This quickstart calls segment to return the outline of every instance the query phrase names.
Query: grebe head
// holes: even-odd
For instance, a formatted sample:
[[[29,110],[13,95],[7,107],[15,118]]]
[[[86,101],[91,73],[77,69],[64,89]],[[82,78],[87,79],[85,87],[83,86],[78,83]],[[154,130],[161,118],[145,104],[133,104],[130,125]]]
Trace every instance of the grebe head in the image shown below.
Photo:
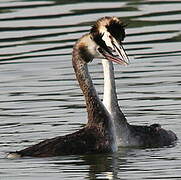
[[[124,28],[125,26],[122,21],[115,17],[104,17],[100,19],[96,21],[96,22],[92,27],[89,34],[84,35],[78,42],[79,51],[82,57],[86,63],[90,62],[95,58],[106,58],[107,60],[115,62],[119,64],[128,64],[129,60],[124,49],[122,45],[122,41],[124,40],[125,36],[125,30]]]
[[[116,17],[104,17],[100,19],[92,26],[91,31],[92,32],[90,32],[92,40],[97,44],[97,49],[98,53],[108,60],[113,61],[120,64],[128,64],[129,62],[128,56],[127,55],[122,45],[122,41],[124,40],[125,36],[125,24],[123,24],[123,22]]]

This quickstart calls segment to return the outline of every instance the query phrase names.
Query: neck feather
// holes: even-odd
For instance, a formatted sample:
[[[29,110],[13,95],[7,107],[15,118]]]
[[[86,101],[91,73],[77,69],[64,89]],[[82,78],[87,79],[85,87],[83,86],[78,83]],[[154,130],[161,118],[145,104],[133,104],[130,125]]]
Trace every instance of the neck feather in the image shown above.
[[[92,126],[98,124],[104,126],[110,127],[110,123],[111,123],[109,114],[99,98],[95,88],[88,70],[87,64],[84,59],[83,61],[81,54],[81,51],[79,51],[79,47],[77,44],[74,46],[73,53],[73,57],[72,61],[76,76],[79,83],[81,89],[85,97],[87,111],[88,113],[88,125]]]
[[[126,122],[126,119],[124,115],[120,109],[119,107],[116,90],[115,79],[114,74],[114,70],[113,63],[107,60],[103,59],[102,62],[104,74],[104,89],[103,102],[105,106],[108,111],[112,116],[114,120],[121,121],[118,123],[125,122]]]
[[[102,62],[104,74],[104,89],[103,102],[109,113],[113,113],[111,112],[116,111],[119,109],[117,97],[115,83],[114,74],[114,70],[113,63],[105,59],[103,59]]]

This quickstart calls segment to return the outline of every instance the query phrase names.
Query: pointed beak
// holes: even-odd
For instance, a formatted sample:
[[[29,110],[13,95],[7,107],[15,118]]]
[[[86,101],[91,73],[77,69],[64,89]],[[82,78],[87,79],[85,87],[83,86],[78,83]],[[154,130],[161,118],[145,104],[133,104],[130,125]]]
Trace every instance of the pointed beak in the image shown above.
[[[119,43],[116,39],[109,35],[110,36],[103,35],[102,40],[104,41],[104,45],[103,47],[99,47],[98,49],[99,53],[101,53],[107,60],[112,61],[119,64],[128,65],[129,63],[129,59],[121,43]]]

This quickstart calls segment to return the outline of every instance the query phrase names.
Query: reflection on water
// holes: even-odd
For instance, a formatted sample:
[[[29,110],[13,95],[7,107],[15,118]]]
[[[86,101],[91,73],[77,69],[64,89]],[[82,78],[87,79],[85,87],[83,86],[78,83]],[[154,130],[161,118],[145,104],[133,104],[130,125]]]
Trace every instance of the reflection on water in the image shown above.
[[[4,152],[21,149],[36,143],[44,139],[73,132],[83,126],[86,122],[85,104],[71,65],[71,55],[72,47],[77,38],[88,32],[93,22],[103,16],[119,16],[128,24],[125,45],[127,51],[132,60],[131,66],[123,67],[115,65],[117,88],[120,104],[130,123],[141,124],[161,123],[164,128],[173,130],[180,138],[179,121],[181,117],[180,111],[181,107],[180,99],[181,71],[180,35],[181,3],[177,1],[144,0],[136,1],[90,1],[72,1],[50,0],[42,1],[24,0],[20,1],[10,0],[1,0],[0,5],[0,29],[1,33],[0,40],[0,118],[0,179],[75,179],[180,179],[180,153],[181,149],[179,141],[176,147],[157,149],[131,149],[121,148],[117,153],[110,155],[73,156],[39,159],[30,159],[8,160],[4,158]],[[102,94],[102,68],[100,62],[96,60],[89,67],[98,91]]]

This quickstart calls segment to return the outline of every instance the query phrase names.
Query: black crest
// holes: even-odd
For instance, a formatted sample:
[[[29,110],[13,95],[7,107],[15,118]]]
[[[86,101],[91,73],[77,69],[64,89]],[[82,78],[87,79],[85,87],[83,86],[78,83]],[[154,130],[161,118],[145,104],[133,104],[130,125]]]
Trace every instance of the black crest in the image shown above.
[[[114,38],[120,41],[123,41],[125,37],[125,28],[123,27],[127,26],[120,21],[119,22],[114,20],[114,19],[110,21],[110,22],[106,27],[108,31]]]
[[[118,18],[112,17],[105,17],[100,19],[92,26],[91,31],[90,31],[93,36],[93,38],[96,42],[97,43],[96,39],[97,39],[101,40],[100,39],[102,36],[99,31],[99,26],[100,26],[104,25],[107,29],[107,30],[115,39],[119,41],[123,41],[126,35],[125,34],[125,30],[126,24],[125,24],[120,20]]]

